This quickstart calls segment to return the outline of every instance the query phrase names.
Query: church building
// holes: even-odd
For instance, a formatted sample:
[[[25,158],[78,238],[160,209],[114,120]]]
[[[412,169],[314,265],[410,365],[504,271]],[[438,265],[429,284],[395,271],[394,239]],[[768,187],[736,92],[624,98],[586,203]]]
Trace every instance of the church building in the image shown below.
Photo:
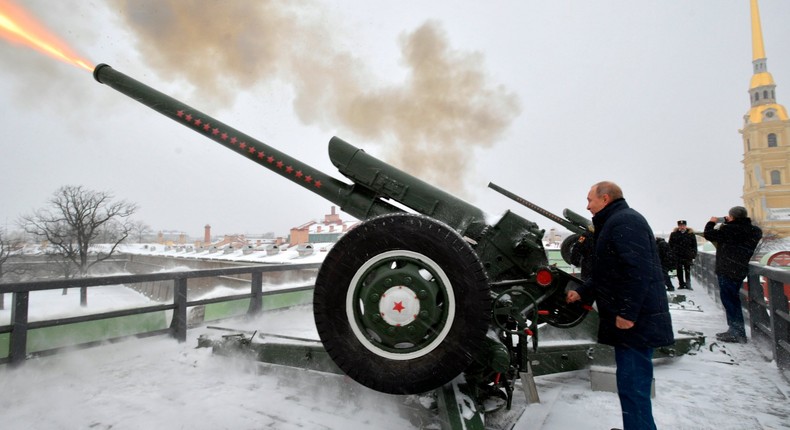
[[[790,123],[785,107],[777,102],[773,76],[768,72],[766,55],[757,0],[751,0],[751,29],[752,33],[753,73],[748,91],[751,107],[744,117],[744,126],[740,132],[743,138],[744,158],[744,176],[743,195],[744,205],[753,221],[762,228],[766,236],[770,235],[779,238],[790,238]]]

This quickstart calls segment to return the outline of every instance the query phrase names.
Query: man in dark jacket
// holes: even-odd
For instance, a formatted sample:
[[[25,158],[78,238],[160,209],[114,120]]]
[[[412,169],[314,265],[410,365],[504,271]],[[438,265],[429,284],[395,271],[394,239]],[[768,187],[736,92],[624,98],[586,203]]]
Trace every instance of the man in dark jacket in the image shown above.
[[[588,209],[593,214],[594,236],[594,248],[591,274],[581,287],[567,292],[567,302],[582,301],[586,303],[596,302],[599,316],[598,342],[614,346],[617,368],[616,372],[618,395],[620,400],[625,430],[638,429],[655,429],[650,395],[653,376],[652,359],[654,348],[671,345],[675,342],[656,243],[652,230],[643,216],[628,206],[619,187],[611,182],[601,182],[594,185],[588,193]]]
[[[674,287],[671,282],[669,274],[670,271],[675,269],[676,261],[674,254],[669,244],[661,237],[656,238],[656,243],[662,268],[662,273],[667,291],[674,291]]]
[[[725,309],[728,327],[728,331],[717,334],[717,338],[722,341],[743,343],[747,342],[743,315],[740,298],[740,289],[748,272],[748,264],[762,236],[762,230],[752,224],[745,208],[740,206],[731,208],[723,223],[719,225],[720,219],[713,216],[705,226],[704,237],[716,245],[716,265],[715,270],[718,280],[722,305]]]
[[[687,289],[691,290],[691,268],[693,261],[697,255],[697,243],[696,238],[692,230],[688,228],[685,220],[679,220],[675,229],[670,235],[669,244],[674,254],[676,261],[676,272],[679,286],[678,289]]]

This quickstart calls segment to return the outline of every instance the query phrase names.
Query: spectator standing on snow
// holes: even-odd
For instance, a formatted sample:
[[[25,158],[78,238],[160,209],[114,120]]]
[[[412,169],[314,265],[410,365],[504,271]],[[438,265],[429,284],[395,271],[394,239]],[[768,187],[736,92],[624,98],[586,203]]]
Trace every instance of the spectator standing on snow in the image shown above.
[[[728,327],[728,331],[716,334],[718,340],[728,342],[747,343],[744,320],[740,298],[740,289],[748,272],[748,264],[762,236],[761,229],[753,225],[744,207],[736,206],[730,209],[727,216],[723,219],[715,217],[711,217],[704,230],[704,237],[716,245],[716,260],[715,271],[717,275],[722,305],[725,309]]]

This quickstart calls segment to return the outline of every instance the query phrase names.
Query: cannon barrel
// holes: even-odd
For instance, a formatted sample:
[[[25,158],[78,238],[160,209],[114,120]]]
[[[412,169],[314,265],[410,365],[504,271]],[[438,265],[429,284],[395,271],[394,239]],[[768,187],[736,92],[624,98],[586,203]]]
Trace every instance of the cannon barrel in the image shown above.
[[[345,183],[281,152],[274,148],[206,114],[117,71],[107,64],[98,64],[93,73],[96,80],[132,98],[158,112],[282,176],[339,206],[341,210],[362,220],[389,213],[402,212],[400,208],[381,200],[381,197],[392,199],[418,212],[446,223],[463,235],[478,237],[485,227],[485,214],[478,208],[375,158],[337,137],[331,139],[329,145],[330,159],[340,172],[352,180],[354,184]]]
[[[503,188],[493,183],[489,183],[488,187],[525,206],[553,221],[561,225],[574,233],[581,234],[592,230],[592,222],[583,216],[574,212],[567,208],[563,210],[563,214],[564,218],[557,215],[527,200],[522,197]]]
[[[376,198],[373,193],[355,189],[354,185],[345,183],[332,177],[309,165],[293,158],[250,136],[208,115],[146,85],[114,69],[106,64],[99,64],[94,70],[93,75],[96,80],[122,93],[173,120],[243,156],[338,205],[342,210],[360,219],[365,219],[378,215],[402,211],[398,208]]]
[[[541,241],[543,233],[536,224],[509,212],[502,216],[497,226],[493,228],[487,224],[485,213],[480,209],[411,175],[381,161],[337,137],[333,137],[329,143],[330,159],[340,172],[354,183],[348,184],[300,161],[190,106],[152,88],[104,64],[100,64],[93,70],[95,80],[122,93],[165,116],[276,173],[339,206],[341,210],[363,221],[380,215],[404,212],[401,208],[383,199],[390,199],[421,214],[443,222],[472,243],[486,242],[475,248],[488,269],[487,273],[492,280],[502,280],[505,275],[513,277],[514,265],[519,277],[527,277],[537,268],[547,264]]]

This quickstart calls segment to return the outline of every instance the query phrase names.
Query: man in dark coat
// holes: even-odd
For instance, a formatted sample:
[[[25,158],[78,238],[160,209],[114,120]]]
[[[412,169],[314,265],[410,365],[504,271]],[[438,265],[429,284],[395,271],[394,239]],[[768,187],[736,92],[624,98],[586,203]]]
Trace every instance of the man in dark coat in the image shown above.
[[[674,254],[676,261],[676,272],[679,286],[678,289],[687,289],[691,290],[691,267],[697,255],[697,243],[696,238],[692,230],[688,228],[685,220],[679,220],[675,229],[670,235],[669,244]]]
[[[704,237],[716,245],[716,265],[715,270],[718,280],[722,305],[725,309],[728,327],[728,331],[717,334],[717,338],[722,341],[729,342],[746,343],[747,339],[740,297],[740,289],[748,272],[748,264],[762,236],[762,230],[752,224],[745,208],[740,206],[734,206],[729,212],[723,223],[719,225],[720,219],[713,216],[705,226]]]
[[[619,187],[611,182],[601,182],[593,185],[588,194],[588,209],[593,214],[594,236],[594,248],[591,274],[581,287],[567,292],[567,302],[582,301],[586,303],[596,302],[599,316],[598,343],[614,346],[617,368],[616,372],[618,395],[620,400],[625,430],[640,429],[655,429],[650,395],[653,377],[652,359],[654,348],[671,345],[675,342],[657,247],[652,230],[643,216],[628,206]]]
[[[665,285],[667,291],[674,291],[674,287],[671,282],[669,272],[675,269],[676,264],[676,260],[673,252],[669,245],[664,238],[656,238],[656,243],[662,268],[662,273]]]

